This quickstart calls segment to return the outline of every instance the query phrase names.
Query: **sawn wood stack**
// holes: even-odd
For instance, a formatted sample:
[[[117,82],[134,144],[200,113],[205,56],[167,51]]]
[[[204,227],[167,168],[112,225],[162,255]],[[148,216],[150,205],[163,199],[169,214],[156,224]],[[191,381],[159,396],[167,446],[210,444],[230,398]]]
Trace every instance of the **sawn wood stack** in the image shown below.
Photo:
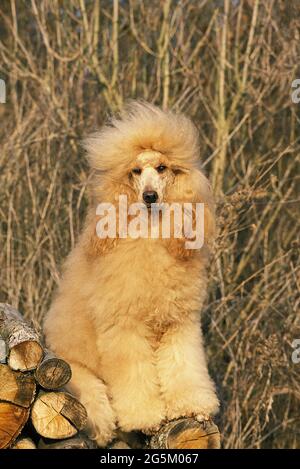
[[[55,356],[43,347],[39,336],[32,326],[24,319],[17,310],[6,304],[0,304],[0,448],[14,448],[19,449],[41,447],[47,447],[49,440],[63,440],[74,436],[85,427],[87,419],[86,411],[82,404],[74,397],[63,389],[71,377],[71,368],[65,361]]]
[[[85,408],[77,399],[63,388],[71,378],[71,367],[62,359],[57,357],[50,351],[44,348],[39,335],[17,310],[7,304],[0,303],[0,449],[10,448],[15,449],[70,449],[74,448],[85,449],[96,448],[96,444],[87,437],[83,431],[87,422],[87,414]],[[220,437],[218,429],[212,422],[198,422],[194,419],[188,418],[166,423],[159,431],[148,440],[137,433],[125,434],[119,431],[118,438],[109,446],[116,449],[143,448],[192,448],[197,449],[220,448]]]

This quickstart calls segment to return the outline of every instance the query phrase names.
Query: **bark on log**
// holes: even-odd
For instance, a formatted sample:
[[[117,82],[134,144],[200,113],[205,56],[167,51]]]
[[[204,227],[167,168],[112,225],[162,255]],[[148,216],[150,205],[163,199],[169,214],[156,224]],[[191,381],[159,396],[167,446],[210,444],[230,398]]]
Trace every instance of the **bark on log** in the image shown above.
[[[151,437],[150,446],[153,449],[220,449],[220,434],[217,426],[211,421],[198,422],[197,420],[190,418],[185,418],[170,422],[162,427],[155,435]]]
[[[26,371],[35,369],[42,358],[43,354],[43,350],[41,346],[39,336],[35,330],[27,323],[16,309],[7,304],[0,303],[0,337],[5,340],[9,350],[9,354],[8,363],[11,368],[15,370]]]
[[[35,430],[43,437],[51,439],[62,439],[71,437],[84,428],[87,421],[87,414],[85,408],[77,399],[66,392],[58,391],[60,392],[41,392],[32,407],[31,418]]]
[[[23,407],[10,403],[4,402],[0,402],[0,449],[6,448],[10,446],[20,433],[22,429],[27,421],[29,417],[30,409]]]
[[[18,438],[11,448],[12,449],[37,449],[35,444],[31,438],[27,437],[22,437]]]
[[[31,375],[18,372],[11,370],[8,365],[0,364],[0,400],[18,405],[22,407],[28,408],[32,403],[34,399],[35,395],[36,387],[34,377]]]
[[[64,440],[52,441],[54,440],[46,440],[40,439],[38,445],[38,449],[96,449],[97,445],[95,441],[91,440],[86,436],[82,434],[78,434],[80,435]]]
[[[39,384],[44,388],[50,390],[55,390],[60,388],[66,385],[71,378],[72,374],[70,365],[60,358],[55,357],[55,355],[50,351],[46,349],[45,354],[43,359],[35,371],[35,377]]]
[[[5,343],[4,339],[0,338],[0,364],[6,363],[7,356],[7,352],[6,341]]]

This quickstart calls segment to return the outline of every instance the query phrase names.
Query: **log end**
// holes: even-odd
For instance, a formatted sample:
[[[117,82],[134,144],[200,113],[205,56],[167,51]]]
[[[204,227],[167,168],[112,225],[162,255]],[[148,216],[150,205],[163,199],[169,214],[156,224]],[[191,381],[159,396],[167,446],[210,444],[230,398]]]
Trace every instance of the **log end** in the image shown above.
[[[36,370],[35,375],[38,382],[43,388],[51,390],[59,389],[67,384],[71,378],[72,374],[70,365],[66,362],[59,358],[53,357],[44,361],[40,364]]]
[[[32,407],[31,420],[36,431],[43,437],[50,439],[62,439],[72,437],[85,427],[87,420],[87,414],[85,408],[76,398],[65,392],[42,392],[35,401]]]
[[[185,418],[170,422],[161,428],[158,433],[151,438],[150,444],[151,448],[156,449],[216,449],[220,449],[220,435],[218,427],[210,420],[199,422],[197,420],[190,418]]]
[[[30,410],[11,403],[0,402],[0,449],[6,448],[10,446],[20,433],[22,429],[27,421],[29,417]]]
[[[30,407],[34,399],[36,390],[36,386],[34,378],[31,374],[23,373],[11,370],[11,368],[7,365],[0,364],[0,401],[9,402],[18,405],[22,407]]]
[[[37,342],[29,340],[30,341],[25,341],[18,344],[11,349],[8,362],[9,366],[14,370],[19,371],[30,371],[36,369],[36,368],[42,359],[43,355],[43,350],[40,344]]]
[[[13,445],[11,448],[12,449],[37,449],[35,444],[30,437],[21,437],[17,439],[17,440]]]

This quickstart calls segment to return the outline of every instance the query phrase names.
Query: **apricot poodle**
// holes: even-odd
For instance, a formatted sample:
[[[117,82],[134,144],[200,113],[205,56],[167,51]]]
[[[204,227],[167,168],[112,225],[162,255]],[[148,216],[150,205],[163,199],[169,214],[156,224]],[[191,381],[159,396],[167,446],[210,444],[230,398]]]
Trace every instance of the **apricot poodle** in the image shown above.
[[[44,330],[48,346],[72,365],[72,378],[68,387],[87,408],[90,435],[97,440],[99,446],[105,446],[114,436],[117,428],[126,431],[139,430],[149,434],[158,429],[163,422],[181,417],[193,416],[203,420],[217,412],[219,405],[214,386],[208,374],[201,332],[200,313],[207,287],[206,268],[209,256],[209,247],[215,232],[214,204],[208,181],[201,170],[197,129],[187,117],[141,102],[134,102],[97,133],[86,139],[85,146],[91,169],[91,201],[85,226],[76,246],[67,259],[58,291],[44,322]],[[150,214],[152,204],[169,203],[204,203],[204,242],[201,249],[187,249],[185,233],[180,237],[171,236],[143,237],[122,234],[117,230],[114,237],[101,237],[97,231],[97,224],[101,218],[97,209],[100,203],[110,204],[120,213],[119,196],[127,196],[128,204],[141,203]]]

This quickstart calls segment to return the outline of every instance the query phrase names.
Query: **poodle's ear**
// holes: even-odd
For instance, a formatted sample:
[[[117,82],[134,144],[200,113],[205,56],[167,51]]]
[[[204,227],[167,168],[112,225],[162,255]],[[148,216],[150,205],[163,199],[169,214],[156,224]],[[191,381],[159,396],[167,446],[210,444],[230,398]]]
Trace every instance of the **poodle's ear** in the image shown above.
[[[171,169],[176,177],[182,174],[188,174],[190,170],[182,166],[178,165],[173,165],[172,167],[171,165]]]
[[[204,234],[205,242],[208,246],[213,242],[216,232],[214,201],[210,183],[204,174],[198,169],[193,168],[187,169],[182,168],[175,178],[174,183],[170,189],[168,196],[171,202],[181,202],[204,203]]]
[[[95,258],[100,256],[108,252],[116,246],[117,242],[117,237],[113,238],[102,238],[98,236],[97,231],[97,224],[100,218],[90,213],[88,214],[86,226],[84,231],[83,240],[84,251],[89,258]]]
[[[216,235],[215,205],[211,187],[210,183],[204,174],[199,170],[193,170],[191,177],[191,184],[196,198],[196,202],[200,202],[204,203],[204,238],[205,242],[209,247],[213,242]]]

